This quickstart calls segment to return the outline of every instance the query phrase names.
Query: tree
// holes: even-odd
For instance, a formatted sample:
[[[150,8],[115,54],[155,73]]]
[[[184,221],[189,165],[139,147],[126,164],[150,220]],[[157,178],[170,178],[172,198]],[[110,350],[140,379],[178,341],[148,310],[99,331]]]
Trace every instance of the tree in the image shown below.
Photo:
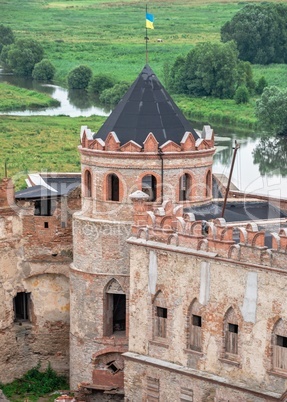
[[[236,104],[244,103],[248,103],[249,99],[249,92],[246,86],[244,85],[242,85],[237,88],[237,89],[234,96],[234,101],[235,99]]]
[[[52,80],[54,76],[56,70],[52,63],[47,59],[44,59],[35,65],[35,66],[32,73],[32,77],[36,80],[41,80],[45,81],[48,80]]]
[[[129,88],[130,85],[124,82],[121,82],[116,84],[111,88],[107,89],[103,91],[99,98],[101,102],[106,104],[113,105],[117,104],[121,99]]]
[[[246,62],[239,60],[238,66],[237,71],[238,69],[238,76],[237,85],[240,86],[246,86],[246,87],[250,93],[253,93],[255,89],[255,82],[253,78],[253,74],[252,69],[250,62]]]
[[[44,52],[42,47],[37,41],[30,39],[21,39],[12,44],[4,46],[1,53],[1,59],[7,66],[11,68],[16,75],[25,76],[31,76],[34,68],[35,64],[41,61],[43,57]]]
[[[185,83],[185,78],[186,58],[182,56],[178,56],[175,61],[169,72],[169,79],[167,80],[168,84],[167,88],[173,92],[178,93],[183,93],[187,92],[187,89]]]
[[[3,47],[10,44],[14,43],[14,36],[13,32],[11,28],[3,25],[2,23],[0,26],[0,54],[1,52]]]
[[[256,103],[255,113],[259,121],[259,124],[263,127],[265,131],[270,132],[274,134],[287,134],[287,89],[281,90],[274,86],[270,87],[266,87],[263,92],[260,99]]]
[[[197,45],[188,53],[185,64],[185,69],[182,78],[188,94],[195,96],[212,96],[222,98],[233,98],[237,84],[238,53],[234,42],[222,43],[215,43],[205,42]]]
[[[115,83],[114,79],[110,77],[103,74],[99,75],[97,75],[92,78],[89,84],[89,91],[92,93],[97,94],[101,94],[103,90],[110,88],[112,88],[115,84]]]
[[[258,95],[261,95],[263,92],[264,88],[268,86],[268,84],[264,76],[262,76],[258,81],[257,85],[256,86],[255,90]]]
[[[69,72],[68,77],[68,85],[70,89],[87,89],[90,81],[92,77],[92,71],[89,67],[82,65],[80,65]]]
[[[264,3],[260,4],[248,4],[235,14],[232,19],[224,24],[221,29],[221,41],[226,42],[233,40],[236,42],[239,53],[239,58],[246,61],[256,64],[283,63],[287,62],[287,6],[283,4]]]

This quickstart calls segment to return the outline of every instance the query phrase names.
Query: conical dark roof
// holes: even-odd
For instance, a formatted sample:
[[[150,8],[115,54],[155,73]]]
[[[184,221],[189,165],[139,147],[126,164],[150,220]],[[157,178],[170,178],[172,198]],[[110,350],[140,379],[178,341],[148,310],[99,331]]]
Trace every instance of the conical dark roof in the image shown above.
[[[158,79],[150,67],[147,64],[126,93],[117,105],[111,114],[95,136],[95,138],[100,138],[105,139],[109,132],[114,131],[122,144],[132,140],[142,145],[148,134],[152,131],[160,145],[169,140],[171,140],[179,144],[186,131],[191,132],[196,140],[198,136],[188,120],[184,116]]]

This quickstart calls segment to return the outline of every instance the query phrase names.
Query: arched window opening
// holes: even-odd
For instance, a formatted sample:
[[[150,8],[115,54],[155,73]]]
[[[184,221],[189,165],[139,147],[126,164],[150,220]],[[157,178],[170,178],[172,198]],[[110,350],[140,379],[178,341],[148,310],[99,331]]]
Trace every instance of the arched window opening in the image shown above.
[[[238,346],[239,328],[238,321],[235,313],[233,309],[231,307],[227,312],[225,316],[224,323],[224,331],[225,345],[225,349],[226,357],[229,358],[233,356],[231,355],[238,355]]]
[[[31,321],[31,308],[30,293],[23,292],[20,292],[14,297],[13,301],[14,317],[14,321]]]
[[[87,197],[91,197],[92,195],[92,181],[91,174],[89,170],[86,170],[85,173],[85,196]]]
[[[211,173],[209,170],[206,176],[206,196],[208,199],[211,195],[211,185],[212,187],[211,178]]]
[[[167,328],[168,310],[167,310],[165,301],[162,293],[160,292],[159,292],[154,302],[154,337],[157,338],[167,338]]]
[[[152,175],[147,175],[143,177],[142,182],[142,191],[148,195],[149,197],[148,201],[152,202],[156,201],[156,190],[157,184],[156,177]]]
[[[201,306],[199,302],[195,299],[192,303],[189,310],[188,323],[188,346],[187,344],[188,349],[196,350],[197,351],[201,351],[202,349],[202,325]]]
[[[186,201],[190,199],[191,193],[191,186],[192,182],[191,177],[189,174],[186,173],[180,177],[179,190],[179,201]]]
[[[119,201],[119,179],[117,175],[115,174],[109,174],[107,178],[107,200],[112,201]]]
[[[126,329],[126,296],[118,282],[116,280],[112,280],[108,286],[105,295],[105,304],[104,309],[105,313],[104,322],[104,335],[109,336],[115,334],[124,336]]]
[[[285,322],[281,319],[275,324],[272,336],[273,340],[273,368],[276,370],[287,372],[287,322]]]

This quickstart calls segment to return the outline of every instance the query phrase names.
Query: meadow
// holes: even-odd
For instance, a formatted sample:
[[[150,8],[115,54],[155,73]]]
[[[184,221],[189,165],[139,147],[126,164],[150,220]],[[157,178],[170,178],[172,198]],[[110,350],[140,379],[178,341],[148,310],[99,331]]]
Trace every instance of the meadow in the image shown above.
[[[82,64],[89,66],[94,74],[103,73],[130,83],[136,78],[146,62],[145,43],[145,3],[138,0],[20,0],[0,0],[0,23],[12,28],[17,38],[34,38],[44,46],[45,56],[56,66],[55,82],[65,86],[66,76],[71,69]],[[6,158],[9,174],[39,170],[60,171],[79,171],[80,165],[77,149],[81,124],[88,125],[94,132],[103,122],[103,118],[96,117],[86,118],[46,117],[22,117],[0,116],[0,169]],[[149,30],[148,59],[149,64],[164,84],[164,63],[172,64],[178,55],[185,55],[196,43],[204,41],[220,42],[220,27],[249,1],[219,0],[157,0],[148,3],[148,10],[155,15],[155,30]],[[212,125],[216,123],[253,128],[257,125],[254,110],[256,98],[251,99],[248,105],[236,105],[233,100],[223,100],[207,98],[195,99],[182,96],[173,96],[187,117],[193,120],[200,120]],[[287,65],[273,65],[269,66],[253,66],[253,71],[256,81],[264,74],[269,85],[276,85],[282,88],[287,88]],[[16,89],[12,97],[19,102],[17,106],[38,103],[38,95],[30,93],[23,94]],[[9,88],[1,87],[0,92],[0,107],[5,108],[12,100],[8,96]],[[159,38],[164,42],[157,42]]]
[[[0,111],[6,111],[14,109],[25,109],[23,108],[34,109],[45,108],[55,106],[53,107],[59,106],[59,102],[56,100],[44,94],[37,92],[20,88],[15,87],[4,83],[0,83]]]
[[[68,71],[81,64],[88,65],[95,73],[102,73],[109,74],[120,80],[132,82],[136,77],[146,62],[145,45],[145,8],[146,4],[138,0],[107,1],[103,0],[44,0],[40,1],[30,0],[0,0],[0,23],[11,27],[17,38],[35,38],[43,45],[46,55],[55,66],[57,71],[55,80],[64,84]],[[155,30],[148,30],[149,41],[148,61],[159,78],[163,79],[163,66],[165,62],[173,62],[178,55],[185,55],[196,43],[204,41],[220,41],[220,27],[249,1],[217,0],[185,0],[169,1],[156,0],[148,3],[148,10],[155,15]],[[159,38],[164,41],[160,43],[156,42]]]

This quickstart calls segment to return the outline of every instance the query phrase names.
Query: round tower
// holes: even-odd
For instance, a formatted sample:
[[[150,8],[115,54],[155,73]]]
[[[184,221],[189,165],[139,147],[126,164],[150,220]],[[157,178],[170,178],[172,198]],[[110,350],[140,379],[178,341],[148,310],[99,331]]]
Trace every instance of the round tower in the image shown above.
[[[82,127],[79,151],[81,155],[82,179],[82,210],[74,215],[74,260],[70,271],[71,287],[71,322],[70,355],[71,385],[73,389],[80,383],[91,389],[108,391],[109,387],[123,388],[123,360],[121,356],[128,348],[129,325],[128,321],[129,301],[129,249],[126,241],[129,236],[133,219],[133,204],[128,195],[140,190],[147,194],[149,208],[152,209],[168,199],[185,207],[211,202],[212,194],[212,166],[214,150],[213,132],[209,126],[204,127],[201,137],[190,125],[161,84],[149,66],[145,66],[136,80],[97,133],[93,133],[87,126]]]

